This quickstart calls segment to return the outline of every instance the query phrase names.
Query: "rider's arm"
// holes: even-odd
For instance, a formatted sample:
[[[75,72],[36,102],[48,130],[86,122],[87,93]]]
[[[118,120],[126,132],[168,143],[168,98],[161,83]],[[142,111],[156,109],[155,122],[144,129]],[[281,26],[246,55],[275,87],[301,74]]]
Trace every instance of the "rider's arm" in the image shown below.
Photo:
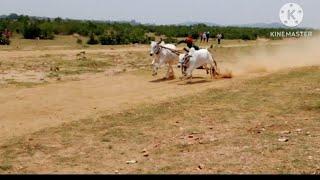
[[[182,40],[177,43],[177,44],[186,43],[186,41],[184,40]]]

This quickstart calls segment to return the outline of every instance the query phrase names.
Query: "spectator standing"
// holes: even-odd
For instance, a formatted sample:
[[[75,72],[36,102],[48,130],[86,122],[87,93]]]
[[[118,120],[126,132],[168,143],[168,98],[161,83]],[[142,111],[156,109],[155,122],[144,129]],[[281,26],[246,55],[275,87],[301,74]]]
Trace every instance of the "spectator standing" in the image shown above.
[[[221,44],[222,34],[220,32],[217,36],[218,44],[219,46]]]
[[[210,37],[210,33],[209,30],[206,34],[207,40],[207,44],[209,41]]]
[[[200,40],[201,44],[203,40],[203,33],[201,33],[203,32],[199,33],[200,38],[201,42]]]
[[[207,34],[205,33],[203,33],[202,38],[203,36],[203,41],[206,42],[207,38]]]

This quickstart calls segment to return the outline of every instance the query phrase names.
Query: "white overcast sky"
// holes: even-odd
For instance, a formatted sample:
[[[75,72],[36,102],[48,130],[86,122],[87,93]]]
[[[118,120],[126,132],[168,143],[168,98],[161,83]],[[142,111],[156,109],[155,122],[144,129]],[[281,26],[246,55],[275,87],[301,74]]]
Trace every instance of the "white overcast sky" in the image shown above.
[[[192,21],[197,22],[209,22],[224,25],[244,24],[255,23],[265,23],[280,22],[279,17],[279,11],[282,5],[288,2],[295,2],[301,5],[304,10],[304,20],[300,26],[309,27],[320,28],[320,0],[198,0],[200,1],[192,0],[0,0],[0,14],[4,14],[15,13],[35,16],[58,17],[79,19],[102,20],[130,20],[134,19],[143,23],[170,24],[180,23]]]

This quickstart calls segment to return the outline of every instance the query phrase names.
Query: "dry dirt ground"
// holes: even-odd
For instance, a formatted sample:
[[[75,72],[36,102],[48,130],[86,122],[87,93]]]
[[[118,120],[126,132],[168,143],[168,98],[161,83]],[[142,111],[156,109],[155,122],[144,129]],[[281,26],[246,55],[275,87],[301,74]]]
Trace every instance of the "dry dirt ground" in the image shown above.
[[[5,173],[319,173],[320,163],[319,151],[320,95],[319,52],[314,51],[315,41],[302,45],[310,48],[295,54],[296,43],[288,42],[295,47],[278,48],[282,42],[251,42],[246,46],[246,42],[232,42],[223,47],[218,47],[212,50],[221,66],[222,71],[232,71],[236,77],[232,79],[222,79],[210,80],[202,70],[195,73],[196,78],[190,83],[177,79],[166,81],[151,76],[147,46],[139,46],[99,47],[83,49],[74,47],[59,50],[59,44],[52,49],[41,49],[28,45],[19,50],[7,48],[1,49],[0,58],[3,83],[0,89],[0,172]],[[80,51],[86,51],[85,58],[76,56]],[[52,71],[51,67],[59,67],[59,71]],[[308,57],[301,62],[301,56]]]

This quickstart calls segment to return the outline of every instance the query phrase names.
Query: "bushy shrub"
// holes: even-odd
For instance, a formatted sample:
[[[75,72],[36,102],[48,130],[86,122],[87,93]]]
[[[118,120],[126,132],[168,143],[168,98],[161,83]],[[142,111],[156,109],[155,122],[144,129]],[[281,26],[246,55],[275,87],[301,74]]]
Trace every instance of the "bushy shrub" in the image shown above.
[[[126,32],[119,30],[120,31],[111,30],[107,32],[106,31],[103,35],[99,36],[99,40],[102,45],[114,45],[129,44],[133,44],[137,43],[142,44],[147,44],[151,42],[149,41],[155,40],[155,37],[146,36],[144,32],[144,31],[139,30],[135,29],[137,30],[127,31]]]
[[[173,43],[174,44],[178,42],[178,40],[176,38],[168,37],[167,38],[163,40],[167,43]]]
[[[258,37],[253,34],[242,34],[240,39],[247,41],[248,40],[256,40],[257,38]]]
[[[241,35],[241,39],[244,40],[251,40],[250,36],[246,34],[242,34],[244,35]]]
[[[4,36],[1,35],[0,38],[0,45],[10,45],[10,40]]]
[[[40,37],[41,31],[41,29],[35,24],[27,24],[29,25],[25,25],[23,29],[23,37],[26,39],[35,39],[39,37]]]
[[[81,38],[77,38],[77,39],[76,43],[82,45],[83,43],[83,42]]]
[[[23,35],[25,39],[34,39],[38,38],[43,39],[54,39],[54,33],[52,24],[51,24],[48,22],[40,25],[39,25],[35,23],[28,24],[24,26],[23,31]]]
[[[91,33],[89,37],[89,41],[88,39],[87,44],[91,45],[95,45],[99,44],[99,42],[96,38],[94,34],[95,33]]]
[[[121,42],[121,37],[117,32],[113,31],[108,31],[110,32],[107,32],[99,37],[99,40],[102,45],[113,45],[120,44]]]
[[[52,24],[48,22],[47,22],[43,24],[42,24],[39,26],[40,30],[40,39],[52,39],[50,40],[54,39],[54,33]]]

